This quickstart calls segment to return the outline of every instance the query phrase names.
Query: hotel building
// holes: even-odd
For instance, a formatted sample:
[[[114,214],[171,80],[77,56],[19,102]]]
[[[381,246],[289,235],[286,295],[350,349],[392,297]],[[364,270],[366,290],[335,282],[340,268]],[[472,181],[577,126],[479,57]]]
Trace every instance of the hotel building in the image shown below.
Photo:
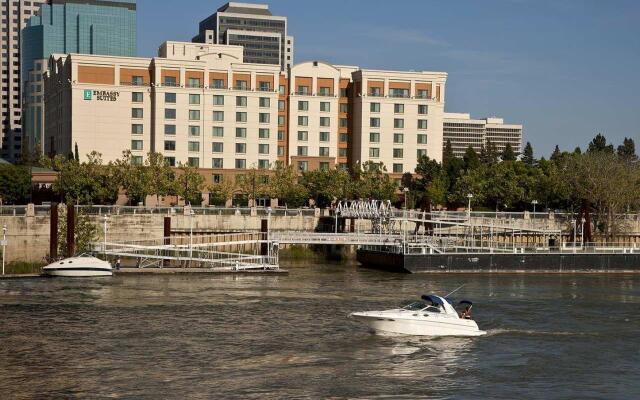
[[[522,142],[523,126],[519,124],[505,124],[503,119],[494,117],[481,119],[472,119],[469,113],[445,113],[443,127],[443,150],[448,140],[450,142],[453,152],[456,157],[463,157],[468,147],[472,147],[478,154],[489,141],[495,146],[498,152],[502,152],[509,143],[516,154],[520,154],[522,147]]]
[[[21,86],[21,31],[26,26],[27,22],[36,12],[40,6],[45,0],[20,1],[12,0],[0,0],[0,7],[1,27],[0,32],[1,54],[1,75],[0,88],[2,95],[1,103],[2,115],[2,130],[0,134],[0,156],[10,161],[15,161],[19,159],[21,154],[22,131]]]
[[[107,163],[121,157],[122,151],[130,149],[137,162],[141,162],[148,151],[163,153],[171,165],[186,163],[202,169],[211,182],[252,167],[267,169],[277,161],[293,165],[301,171],[338,166],[346,167],[368,161],[383,162],[389,171],[398,177],[404,172],[413,172],[420,154],[441,161],[446,73],[366,70],[351,66],[338,66],[315,61],[295,65],[285,74],[278,65],[245,62],[242,46],[178,42],[166,42],[160,48],[158,58],[141,58],[72,54],[51,56],[50,71],[45,78],[45,152],[67,155],[77,143],[81,157],[94,150],[100,152]]]

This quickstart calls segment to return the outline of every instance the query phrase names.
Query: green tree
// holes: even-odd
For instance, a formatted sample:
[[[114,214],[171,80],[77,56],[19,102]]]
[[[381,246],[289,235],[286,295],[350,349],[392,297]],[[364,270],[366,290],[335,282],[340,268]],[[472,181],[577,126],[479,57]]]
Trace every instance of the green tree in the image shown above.
[[[480,159],[481,163],[486,164],[496,164],[499,160],[499,153],[494,143],[487,139],[486,145],[482,147],[480,155]]]
[[[76,209],[76,219],[74,235],[75,239],[75,253],[80,254],[92,251],[91,244],[98,240],[98,230],[95,224],[92,223],[90,217],[81,211],[81,207],[80,209]],[[60,204],[59,209],[58,232],[57,230],[58,240],[58,253],[64,257],[71,257],[75,255],[67,253],[67,207]]]
[[[387,173],[386,168],[383,163],[377,163],[372,161],[368,161],[363,164],[357,165],[354,169],[354,194],[362,199],[390,200],[395,201],[397,197],[397,185],[390,177]]]
[[[164,158],[162,154],[153,152],[148,152],[145,163],[148,179],[148,194],[156,196],[156,203],[159,204],[159,197],[173,195],[175,187],[174,182],[175,178],[175,174]]]
[[[298,176],[293,166],[286,166],[281,162],[277,162],[275,166],[269,182],[269,192],[272,198],[278,198],[279,204],[282,205],[293,208],[302,206],[306,204],[309,198],[309,194],[306,188],[298,183]]]
[[[196,205],[201,205],[203,200],[202,197],[202,192],[205,180],[203,176],[198,172],[197,168],[193,167],[189,165],[180,163],[178,169],[178,173],[175,180],[174,192],[180,197],[184,199],[187,204]]]
[[[536,165],[536,160],[534,156],[533,148],[530,142],[527,142],[523,152],[522,158],[522,162],[526,164],[527,165],[532,167]]]
[[[0,164],[0,199],[3,204],[26,204],[29,200],[32,186],[31,175],[28,168],[21,166],[16,166],[9,164]]]
[[[74,148],[74,159],[76,162],[80,162],[80,158],[79,154],[78,145],[76,141]]]
[[[625,137],[622,145],[618,146],[617,151],[618,156],[623,159],[630,161],[637,160],[638,158],[635,151],[635,144],[633,139]]]
[[[605,136],[600,133],[599,132],[589,144],[587,152],[590,153],[604,151],[602,152],[614,153],[614,148],[612,144],[607,144],[607,140],[606,140]]]
[[[503,161],[516,161],[517,157],[516,153],[513,150],[510,143],[507,143],[504,150],[501,155],[502,162]]]
[[[464,156],[463,155],[464,166],[465,170],[469,171],[478,168],[480,165],[480,160],[478,155],[474,149],[470,146],[466,149]]]
[[[209,191],[209,203],[213,205],[221,206],[225,206],[227,201],[232,199],[235,187],[235,184],[231,180],[227,179],[222,179],[222,181],[218,183],[214,183],[208,187]]]
[[[125,150],[122,157],[113,163],[115,180],[123,190],[127,196],[130,204],[134,204],[145,201],[150,192],[150,185],[149,170],[146,166],[137,164],[134,160],[130,150]]]
[[[270,195],[269,186],[269,178],[265,171],[254,167],[247,170],[242,175],[238,175],[238,188],[240,192],[248,196],[249,200],[254,200],[254,207],[255,205],[255,199]]]
[[[342,199],[346,199],[351,197],[351,178],[348,172],[340,168],[336,168],[329,170],[321,170],[307,171],[303,173],[299,183],[308,190],[309,197],[314,200],[317,206],[322,208],[331,206],[335,202]]]
[[[556,145],[552,154],[550,158],[551,161],[556,161],[560,158],[562,154],[560,150],[558,145]]]

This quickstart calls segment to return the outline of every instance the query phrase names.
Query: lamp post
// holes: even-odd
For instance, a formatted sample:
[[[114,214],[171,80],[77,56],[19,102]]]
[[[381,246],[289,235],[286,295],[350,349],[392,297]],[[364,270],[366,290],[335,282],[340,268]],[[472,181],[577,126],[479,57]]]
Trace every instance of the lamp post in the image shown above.
[[[584,245],[584,228],[586,221],[587,220],[583,217],[581,220],[581,249]]]
[[[195,214],[193,210],[190,205],[189,214],[190,227],[189,248],[189,266],[191,266],[192,258],[193,235],[193,218]]]
[[[103,252],[106,260],[107,241],[107,233],[108,215],[106,214],[105,213],[103,221],[104,225],[103,230]]]
[[[408,212],[407,203],[409,190],[408,186],[403,189],[404,196],[405,210],[404,209],[405,219],[404,237],[405,247],[406,245],[407,238],[408,220]]]
[[[2,245],[3,249],[2,258],[2,275],[5,275],[5,265],[6,251],[7,243],[6,236],[7,228],[6,224],[2,227],[3,233]]]
[[[272,210],[272,207],[269,206],[267,209],[267,257],[267,262],[270,263],[271,261],[271,253],[270,232],[270,222]]]
[[[571,222],[573,229],[573,246],[575,252],[576,234],[576,223],[577,223],[576,219],[572,219]]]
[[[533,206],[533,213],[535,217],[536,209],[536,205],[539,204],[537,200],[533,200],[531,203]]]
[[[468,200],[468,206],[467,211],[469,222],[471,219],[471,201],[473,198],[474,197],[473,194],[469,193],[467,196]]]

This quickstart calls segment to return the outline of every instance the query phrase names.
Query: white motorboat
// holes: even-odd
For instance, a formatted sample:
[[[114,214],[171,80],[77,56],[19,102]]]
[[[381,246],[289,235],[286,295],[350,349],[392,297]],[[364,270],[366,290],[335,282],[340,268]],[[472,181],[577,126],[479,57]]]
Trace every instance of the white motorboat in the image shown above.
[[[81,256],[77,257],[67,258],[53,263],[44,267],[41,274],[48,276],[63,277],[97,277],[112,276],[113,273],[111,264],[107,262],[91,256]]]
[[[401,308],[382,311],[356,312],[349,315],[355,319],[363,322],[376,332],[381,333],[423,336],[480,336],[487,333],[479,329],[478,325],[471,317],[472,302],[468,301],[462,301],[457,305],[463,309],[459,313],[448,300],[442,297],[434,295],[425,295],[419,300]]]

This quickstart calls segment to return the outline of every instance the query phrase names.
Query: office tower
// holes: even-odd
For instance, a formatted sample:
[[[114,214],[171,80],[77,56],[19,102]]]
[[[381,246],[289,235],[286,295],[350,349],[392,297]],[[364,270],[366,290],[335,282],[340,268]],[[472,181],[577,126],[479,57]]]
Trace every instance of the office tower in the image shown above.
[[[200,22],[199,27],[199,34],[193,38],[193,42],[215,44],[239,45],[244,47],[244,62],[251,63],[280,65],[282,70],[286,70],[293,64],[293,37],[287,35],[287,17],[274,16],[269,9],[268,5],[260,4],[229,2],[218,9],[217,12]]]
[[[505,124],[503,119],[494,117],[481,119],[472,119],[469,113],[445,113],[443,128],[443,150],[446,145],[447,141],[450,142],[453,152],[456,157],[462,157],[467,149],[471,146],[478,154],[489,141],[493,144],[498,152],[503,152],[508,142],[515,153],[520,154],[522,146],[522,138],[523,126],[519,124]]]

